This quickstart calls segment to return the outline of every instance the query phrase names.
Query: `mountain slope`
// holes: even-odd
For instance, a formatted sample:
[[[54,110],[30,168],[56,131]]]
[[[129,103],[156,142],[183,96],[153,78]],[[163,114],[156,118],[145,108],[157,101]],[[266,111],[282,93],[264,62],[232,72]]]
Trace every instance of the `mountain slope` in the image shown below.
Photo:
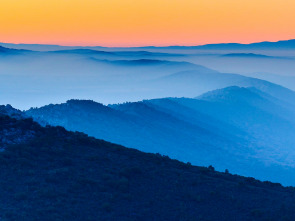
[[[159,152],[163,154],[169,154],[182,160],[188,161],[194,153],[200,153],[195,158],[201,158],[201,153],[202,149],[205,145],[212,146],[210,138],[215,137],[214,145],[225,143],[225,138],[217,135],[212,131],[208,131],[207,128],[191,124],[144,103],[140,102],[123,104],[123,105],[107,107],[90,101],[69,101],[66,103],[58,105],[51,105],[26,111],[27,115],[32,117],[39,122],[46,122],[51,125],[57,125],[64,126],[66,129],[74,131],[82,131],[92,136],[135,148],[148,152]],[[93,108],[89,108],[89,105],[93,105]],[[176,147],[181,146],[183,147],[180,149]]]
[[[155,87],[162,85],[164,91],[169,91],[172,97],[182,97],[178,95],[180,94],[185,97],[194,97],[193,94],[200,94],[208,92],[208,91],[232,86],[249,87],[254,87],[279,99],[290,103],[295,105],[295,92],[279,85],[255,78],[247,77],[241,75],[235,74],[230,74],[217,72],[210,69],[203,70],[196,70],[184,71],[178,72],[171,75],[162,77],[153,82]]]
[[[148,100],[141,102],[127,103],[116,105],[102,106],[89,101],[69,101],[64,104],[47,106],[27,111],[26,114],[39,122],[45,122],[49,124],[62,126],[69,130],[84,132],[97,138],[103,139],[147,152],[159,153],[167,155],[185,162],[189,161],[196,165],[209,166],[213,161],[215,166],[219,171],[223,171],[227,168],[235,173],[255,177],[260,179],[281,182],[286,185],[294,185],[294,178],[292,174],[295,166],[293,161],[295,140],[292,135],[295,131],[294,110],[293,105],[272,96],[255,88],[230,87],[205,94],[197,99],[175,98]],[[93,108],[83,105],[89,103],[94,104]]]
[[[0,46],[0,56],[9,55],[14,55],[21,54],[25,52],[32,52],[28,50],[18,49],[8,48]]]
[[[43,128],[29,119],[13,119],[7,116],[0,116],[1,126],[8,130],[17,130],[25,133],[29,130],[33,130],[36,136],[20,144],[7,146],[4,152],[0,153],[0,188],[4,190],[0,196],[0,208],[1,218],[5,220],[98,220],[152,220],[274,220],[295,220],[294,214],[295,196],[294,188],[284,188],[280,185],[267,182],[261,182],[254,179],[215,172],[213,168],[196,167],[158,155],[147,154],[103,141],[88,137],[84,134],[68,132],[60,127],[49,127]]]
[[[292,135],[295,131],[294,110],[294,106],[271,96],[254,88],[247,88],[231,87],[224,89],[218,90],[207,93],[195,99],[174,99],[179,103],[214,118],[232,125],[244,131],[256,140],[254,143],[258,151],[259,158],[264,158],[268,162],[276,161],[282,164],[294,167],[294,162],[292,159],[294,155],[293,145],[295,145],[295,141]]]

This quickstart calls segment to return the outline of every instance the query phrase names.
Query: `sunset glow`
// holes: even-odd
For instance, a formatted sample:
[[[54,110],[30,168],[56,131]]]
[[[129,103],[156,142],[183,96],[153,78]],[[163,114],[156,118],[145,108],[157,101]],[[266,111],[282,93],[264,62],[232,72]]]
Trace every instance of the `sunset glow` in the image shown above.
[[[239,0],[41,0],[0,0],[1,4],[0,13],[0,42],[19,43],[32,43],[74,45],[130,46],[158,45],[194,45],[210,43],[231,42],[237,42],[248,43],[268,40],[272,41],[295,38],[295,0],[249,0],[245,1]]]

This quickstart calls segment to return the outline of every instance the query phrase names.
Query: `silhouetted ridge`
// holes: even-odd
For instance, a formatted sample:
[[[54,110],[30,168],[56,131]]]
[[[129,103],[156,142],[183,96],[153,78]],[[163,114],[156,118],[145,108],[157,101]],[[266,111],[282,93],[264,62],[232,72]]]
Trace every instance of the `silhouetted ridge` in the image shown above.
[[[0,46],[0,53],[14,53],[20,51],[22,50],[19,50],[7,48]]]
[[[180,66],[177,68],[181,68],[179,67],[194,69],[200,67],[200,65],[197,65],[189,62],[171,61],[166,60],[150,59],[142,59],[128,60],[130,59],[122,60],[114,60],[100,59],[93,57],[89,58],[87,59],[89,59],[96,62],[105,63],[111,65],[126,66],[130,67],[145,66],[149,67],[147,66],[155,67],[164,65],[171,66]]]
[[[125,47],[126,50],[131,49],[143,50],[150,49],[200,49],[219,50],[240,49],[238,50],[245,49],[295,49],[295,39],[291,39],[289,40],[283,40],[275,42],[269,42],[267,41],[263,42],[259,42],[247,44],[233,43],[223,43],[211,44],[192,46],[178,46],[180,45],[162,47],[156,46],[137,47],[135,48],[129,47]],[[107,50],[107,47],[95,46],[91,47],[91,46],[82,47],[84,46],[65,46],[53,45],[31,44],[18,44],[0,43],[3,45],[11,47],[19,48],[34,49],[32,50],[38,49],[38,50],[42,49],[44,51],[49,50],[58,50],[58,48],[65,49],[69,49],[84,48],[96,50],[97,49],[103,49]]]
[[[0,52],[6,52],[10,49],[8,49],[4,47],[0,46]]]
[[[143,102],[126,102],[126,103],[115,105],[110,105],[108,106],[116,110],[120,110],[121,111],[129,114],[133,114],[141,116],[140,112],[144,112],[144,113],[149,115],[154,113],[155,111],[154,109],[150,107],[146,104]],[[147,115],[143,116],[146,117],[147,117]]]
[[[45,110],[47,109],[63,107],[66,108],[78,108],[82,109],[85,108],[89,110],[94,110],[92,109],[98,110],[102,109],[106,110],[109,109],[109,108],[100,103],[96,102],[95,102],[92,100],[86,100],[74,99],[70,99],[72,100],[68,100],[66,103],[58,104],[50,104],[43,107],[41,108]],[[28,111],[33,110],[38,110],[38,108],[32,108]]]
[[[294,49],[295,47],[295,39],[290,39],[292,40],[286,40],[274,42],[260,42],[247,44],[231,43],[211,44],[204,45],[200,46],[195,46],[195,48],[204,49],[213,49],[211,50],[217,49],[221,50],[238,49],[242,50],[243,49]]]
[[[0,155],[0,188],[4,191],[0,195],[0,211],[2,219],[11,220],[86,220],[116,220],[183,220],[183,218],[190,220],[279,220],[283,217],[287,220],[294,220],[295,190],[291,187],[285,188],[278,184],[256,180],[226,173],[215,172],[212,166],[207,168],[191,166],[158,154],[148,154],[89,137],[85,134],[68,132],[63,127],[48,127],[44,128],[29,119],[16,120],[6,116],[0,116],[0,131],[19,131],[10,137],[21,142],[8,144]],[[3,137],[0,141],[0,147],[4,144]],[[31,135],[24,138],[24,134]]]
[[[263,98],[259,95],[251,90],[247,88],[243,87],[234,86],[212,91],[206,93],[202,95],[197,97],[197,99],[211,101],[216,101],[221,102],[226,101],[237,102],[248,102],[250,101],[251,103],[258,102],[263,102]]]
[[[240,57],[255,58],[273,58],[275,57],[260,54],[250,53],[231,53],[229,54],[225,54],[220,56],[223,57]]]
[[[140,59],[136,60],[120,60],[114,61],[114,64],[127,65],[156,65],[169,64],[178,63],[176,64],[184,63],[188,64],[190,63],[182,62],[174,62],[162,60],[150,59]]]
[[[72,99],[70,100],[69,100],[65,103],[68,105],[81,107],[82,105],[82,107],[99,108],[105,108],[105,106],[103,104],[96,102],[92,100],[82,100],[76,99]]]
[[[88,49],[75,49],[71,50],[62,50],[50,52],[53,53],[70,54],[84,54],[88,55],[86,54],[93,55],[114,55],[114,53],[105,51],[94,50]]]
[[[136,56],[134,57],[139,56],[139,57],[141,56],[145,57],[160,56],[170,57],[171,56],[184,56],[180,54],[165,53],[159,52],[140,51],[116,51],[114,52],[113,53],[120,56]]]
[[[7,48],[2,46],[0,46],[0,53],[5,53],[14,54],[24,52],[33,52],[29,50],[19,49]]]
[[[0,105],[0,115],[4,115],[19,119],[24,117],[24,115],[21,111],[14,108],[10,105]]]
[[[25,112],[43,125],[62,126],[71,131],[80,131],[97,138],[121,144],[128,147],[137,148],[142,151],[165,154],[182,161],[189,161],[195,165],[209,166],[214,161],[215,168],[220,171],[227,169],[239,174],[283,183],[285,185],[293,185],[294,181],[292,177],[295,165],[291,156],[295,155],[294,146],[295,141],[291,135],[295,128],[295,120],[294,107],[283,101],[258,89],[234,86],[206,93],[197,99],[175,98],[149,100],[105,106],[91,101],[81,101],[73,100],[63,104],[42,107]],[[282,97],[281,93],[277,93],[276,97]],[[291,136],[288,140],[281,138]]]

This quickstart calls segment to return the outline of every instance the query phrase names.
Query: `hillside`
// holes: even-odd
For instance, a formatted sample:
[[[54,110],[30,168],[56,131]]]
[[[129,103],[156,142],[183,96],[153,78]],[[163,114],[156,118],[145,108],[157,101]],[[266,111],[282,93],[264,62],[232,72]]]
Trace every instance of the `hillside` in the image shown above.
[[[295,153],[293,149],[295,142],[292,135],[295,130],[294,111],[294,106],[269,94],[254,88],[231,87],[206,93],[197,99],[179,98],[170,98],[147,100],[140,102],[127,103],[105,106],[92,101],[72,100],[65,103],[54,105],[48,105],[41,108],[32,108],[24,113],[37,121],[45,125],[62,126],[71,131],[80,131],[94,137],[138,149],[145,152],[160,153],[185,162],[189,161],[195,165],[208,166],[213,163],[218,171],[223,171],[227,169],[235,173],[260,179],[283,183],[285,185],[295,185],[293,175],[295,168],[293,157]]]
[[[0,154],[0,188],[4,190],[0,196],[0,212],[2,220],[98,220],[152,220],[294,220],[295,193],[294,188],[284,188],[280,185],[228,174],[215,172],[213,168],[197,167],[182,163],[157,154],[147,154],[86,136],[85,134],[68,132],[60,127],[49,127],[43,128],[29,119],[16,119],[0,115],[1,131],[20,131],[24,134],[31,131],[36,135],[16,145],[9,145]],[[20,134],[15,134],[15,139],[19,138]],[[0,139],[0,146],[4,141]]]
[[[59,105],[48,105],[41,108],[32,108],[25,113],[32,117],[38,122],[56,126],[62,126],[71,131],[81,131],[97,138],[102,139],[121,144],[128,147],[137,148],[141,151],[166,154],[184,161],[188,161],[194,153],[196,158],[200,160],[206,151],[202,150],[205,146],[220,145],[225,144],[224,137],[221,135],[215,134],[214,130],[210,131],[201,125],[192,124],[162,111],[155,107],[142,102],[128,103],[118,106],[106,106],[91,101],[75,100],[71,100]],[[227,141],[226,143],[234,146],[233,142]],[[215,138],[214,144],[211,142],[213,137]],[[208,158],[207,164],[210,163]],[[177,148],[181,145],[181,149]]]

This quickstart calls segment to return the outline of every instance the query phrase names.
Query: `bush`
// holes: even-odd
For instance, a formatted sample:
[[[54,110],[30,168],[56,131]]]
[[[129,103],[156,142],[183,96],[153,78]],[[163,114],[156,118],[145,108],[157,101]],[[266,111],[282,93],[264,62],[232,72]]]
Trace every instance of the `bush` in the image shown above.
[[[215,168],[211,165],[207,168],[211,171],[215,171]]]

